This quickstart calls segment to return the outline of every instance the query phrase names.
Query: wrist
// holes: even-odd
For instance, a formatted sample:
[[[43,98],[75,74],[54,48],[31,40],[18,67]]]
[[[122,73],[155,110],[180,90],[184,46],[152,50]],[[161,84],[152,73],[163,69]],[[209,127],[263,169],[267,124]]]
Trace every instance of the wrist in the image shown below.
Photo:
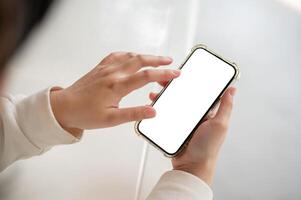
[[[184,171],[193,175],[199,178],[205,182],[209,185],[213,184],[212,183],[215,171],[216,162],[212,160],[210,162],[209,160],[201,163],[189,163],[176,166],[174,166],[174,170],[179,170]]]
[[[70,109],[67,108],[70,104],[70,103],[69,99],[63,88],[55,87],[51,89],[50,94],[50,100],[52,111],[54,115],[55,118],[62,128],[71,134],[75,137],[80,138],[83,132],[83,130],[79,128],[70,126],[68,122],[70,119]]]

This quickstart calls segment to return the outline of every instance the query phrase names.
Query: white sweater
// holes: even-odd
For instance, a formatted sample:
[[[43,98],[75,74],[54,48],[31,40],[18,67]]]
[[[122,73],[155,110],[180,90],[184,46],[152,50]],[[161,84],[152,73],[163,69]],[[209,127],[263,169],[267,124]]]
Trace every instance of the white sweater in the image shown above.
[[[12,96],[1,97],[1,102],[0,113],[1,117],[0,132],[0,172],[17,160],[31,157],[35,155],[39,155],[50,149],[52,146],[63,144],[69,144],[79,141],[74,136],[62,129],[56,120],[52,112],[49,96],[50,88],[28,97],[10,97]],[[147,199],[150,200],[163,200],[170,199],[175,200],[179,199],[192,200],[209,200],[213,199],[213,195],[209,186],[199,178],[191,174],[181,171],[174,170],[164,173],[150,194]]]

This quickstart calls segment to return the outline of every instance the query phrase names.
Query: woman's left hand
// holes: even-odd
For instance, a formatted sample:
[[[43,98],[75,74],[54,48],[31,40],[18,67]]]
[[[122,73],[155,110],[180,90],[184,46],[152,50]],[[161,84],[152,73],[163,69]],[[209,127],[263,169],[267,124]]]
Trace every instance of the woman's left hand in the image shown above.
[[[151,118],[155,116],[155,109],[149,106],[141,106],[126,108],[120,108],[119,103],[123,97],[127,95],[131,92],[151,82],[165,82],[177,77],[181,74],[179,70],[163,69],[153,69],[139,70],[147,66],[157,67],[161,65],[171,65],[172,59],[168,57],[145,55],[123,52],[117,52],[111,54],[105,58],[92,70],[68,88],[59,90],[53,90],[50,96],[52,108],[55,116],[60,125],[71,133],[79,132],[74,130],[91,129],[115,126],[127,122]]]

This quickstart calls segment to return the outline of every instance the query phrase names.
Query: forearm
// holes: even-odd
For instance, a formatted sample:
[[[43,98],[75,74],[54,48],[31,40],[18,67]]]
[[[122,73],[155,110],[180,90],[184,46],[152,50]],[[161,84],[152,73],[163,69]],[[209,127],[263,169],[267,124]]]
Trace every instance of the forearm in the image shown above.
[[[208,159],[204,161],[203,160],[202,164],[198,163],[194,164],[195,163],[187,163],[180,165],[175,165],[174,168],[175,170],[179,170],[184,171],[193,175],[204,181],[209,185],[211,185],[212,184],[215,172],[216,164],[216,159]]]
[[[25,98],[1,97],[2,108],[1,115],[2,124],[0,132],[1,138],[0,170],[4,169],[16,160],[23,159],[36,155],[38,155],[46,151],[55,145],[64,144],[68,144],[76,142],[79,139],[70,134],[61,127],[54,117],[50,103],[49,95],[50,89],[49,89]]]
[[[196,200],[213,200],[213,195],[212,191],[208,185],[203,181],[197,177],[189,173],[183,171],[177,170],[171,170],[162,175],[162,176],[146,200],[171,200],[175,199]]]

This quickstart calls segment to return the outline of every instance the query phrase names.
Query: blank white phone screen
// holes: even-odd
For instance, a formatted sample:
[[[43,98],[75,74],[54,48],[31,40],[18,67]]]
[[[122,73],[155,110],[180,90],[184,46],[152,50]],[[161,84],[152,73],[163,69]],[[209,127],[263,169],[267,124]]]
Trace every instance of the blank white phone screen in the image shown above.
[[[195,50],[188,60],[181,69],[181,75],[170,83],[153,106],[156,111],[156,115],[154,118],[143,120],[139,123],[138,128],[139,132],[145,136],[168,154],[174,154],[181,146],[223,90],[235,75],[235,71],[234,67],[205,50],[205,49],[200,48]]]

